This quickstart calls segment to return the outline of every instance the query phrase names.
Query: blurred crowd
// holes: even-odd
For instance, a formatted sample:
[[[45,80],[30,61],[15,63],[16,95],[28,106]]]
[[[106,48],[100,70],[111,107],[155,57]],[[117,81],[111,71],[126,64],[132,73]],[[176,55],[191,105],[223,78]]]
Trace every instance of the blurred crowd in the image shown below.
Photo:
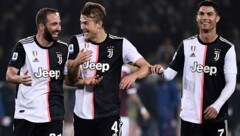
[[[100,0],[91,0],[100,3],[107,9],[107,19],[106,30],[111,34],[128,38],[138,50],[151,64],[160,63],[166,66],[171,60],[174,52],[183,39],[187,38],[198,33],[195,16],[196,14],[196,7],[199,0],[194,1],[190,0],[179,1],[173,0]],[[25,37],[36,33],[35,15],[38,10],[43,7],[51,7],[59,10],[62,18],[62,24],[61,39],[67,43],[71,35],[81,33],[80,27],[79,16],[81,8],[87,1],[85,0],[66,0],[62,1],[52,0],[21,0],[17,1],[9,0],[1,0],[0,9],[0,87],[0,136],[8,136],[6,129],[12,128],[12,122],[11,118],[13,114],[14,98],[14,88],[5,82],[5,75],[7,66],[11,56],[11,51],[17,41]],[[136,127],[133,123],[132,131],[141,130],[137,133],[146,136],[158,136],[159,127],[158,126],[160,117],[159,112],[159,97],[167,97],[165,92],[158,93],[166,87],[174,88],[171,86],[176,86],[178,91],[182,83],[178,79],[171,83],[166,83],[153,76],[147,78],[138,82],[139,88],[139,94],[147,108],[151,112],[152,118],[149,122],[144,122],[137,118],[137,114],[130,113],[134,119]],[[218,33],[223,37],[227,39],[234,44],[237,52],[237,61],[240,62],[240,22],[238,10],[240,9],[240,4],[239,0],[225,0],[219,2],[221,19],[218,25]],[[240,109],[238,105],[240,102],[240,76],[238,76],[238,84],[234,93],[230,100],[230,107],[229,112],[231,116],[230,123],[230,127],[233,136],[240,135]],[[66,88],[66,97],[66,123],[71,124],[72,106],[74,102],[74,92],[70,88]],[[174,100],[176,108],[172,109],[174,114],[170,125],[177,131],[179,101],[181,92],[179,90],[178,96]],[[66,132],[71,133],[68,128]],[[171,102],[170,97],[168,102]]]

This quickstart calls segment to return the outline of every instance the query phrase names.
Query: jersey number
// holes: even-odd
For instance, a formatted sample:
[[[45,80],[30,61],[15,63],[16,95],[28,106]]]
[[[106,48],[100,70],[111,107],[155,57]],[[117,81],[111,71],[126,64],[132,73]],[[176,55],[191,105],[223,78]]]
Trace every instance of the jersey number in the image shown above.
[[[221,133],[220,134],[219,136],[222,136],[224,132],[224,129],[220,129],[217,131]]]
[[[115,121],[111,128],[116,134],[118,131],[118,123],[119,122]]]

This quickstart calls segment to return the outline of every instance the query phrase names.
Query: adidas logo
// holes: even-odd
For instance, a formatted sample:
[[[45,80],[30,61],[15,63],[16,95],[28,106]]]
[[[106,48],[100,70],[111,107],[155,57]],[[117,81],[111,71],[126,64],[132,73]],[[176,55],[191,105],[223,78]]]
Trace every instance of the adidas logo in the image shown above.
[[[34,62],[38,62],[40,61],[36,58],[32,61]]]
[[[189,56],[192,57],[196,57],[194,53],[193,53]]]

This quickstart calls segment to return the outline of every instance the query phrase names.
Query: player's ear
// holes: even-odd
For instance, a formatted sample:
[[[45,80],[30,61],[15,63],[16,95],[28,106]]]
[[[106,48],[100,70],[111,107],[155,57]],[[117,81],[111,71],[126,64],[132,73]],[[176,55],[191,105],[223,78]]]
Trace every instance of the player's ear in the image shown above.
[[[44,30],[44,26],[45,27],[42,22],[41,24],[40,22],[39,26],[39,30]]]
[[[97,24],[97,28],[99,28],[103,27],[103,21],[98,21]]]
[[[218,15],[217,15],[216,20],[217,24],[220,20],[220,16]]]
[[[198,23],[198,16],[196,14],[195,18]]]

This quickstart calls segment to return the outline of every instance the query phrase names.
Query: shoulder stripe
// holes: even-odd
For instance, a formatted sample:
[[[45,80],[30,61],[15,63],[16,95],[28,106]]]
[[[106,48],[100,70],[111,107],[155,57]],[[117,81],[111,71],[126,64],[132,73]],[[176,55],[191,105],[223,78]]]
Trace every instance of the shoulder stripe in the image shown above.
[[[188,38],[183,40],[184,41],[192,40],[197,38],[197,35],[193,35],[195,36],[192,36]]]
[[[197,35],[193,35],[195,36],[192,36],[186,39],[186,40],[190,39],[194,39],[197,38]]]
[[[77,37],[83,36],[83,34],[76,34],[78,35],[74,35]]]
[[[31,43],[34,42],[34,36],[32,36],[19,40],[20,43],[25,44]]]
[[[59,40],[56,42],[63,44],[67,46],[67,43],[64,42],[60,40]]]
[[[123,37],[120,37],[109,34],[109,38],[114,39],[123,39]]]
[[[220,38],[219,38],[221,41],[226,43],[232,46],[235,46],[233,44],[224,38],[220,36]]]

